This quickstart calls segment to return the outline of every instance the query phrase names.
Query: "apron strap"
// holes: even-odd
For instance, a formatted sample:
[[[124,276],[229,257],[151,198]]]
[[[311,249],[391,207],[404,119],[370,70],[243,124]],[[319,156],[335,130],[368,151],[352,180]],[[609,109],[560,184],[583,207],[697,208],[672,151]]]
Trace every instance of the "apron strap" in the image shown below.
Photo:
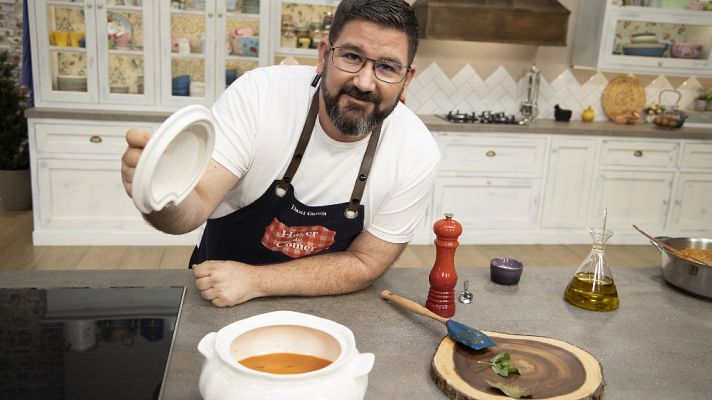
[[[277,196],[282,197],[287,193],[287,190],[299,166],[310,139],[318,113],[319,90],[317,89],[314,94],[312,100],[308,113],[307,118],[304,125],[296,148],[291,161],[286,172],[282,179],[276,187],[275,191]]]
[[[355,219],[358,215],[358,210],[370,171],[378,142],[380,137],[382,124],[380,124],[372,131],[367,148],[362,161],[352,193],[350,201],[345,212],[346,219]]]
[[[304,125],[296,148],[290,163],[282,179],[275,188],[276,195],[282,197],[286,194],[289,186],[300,164],[310,139],[316,120],[318,114],[319,90],[316,90],[313,96],[306,120]],[[354,186],[349,203],[344,213],[347,219],[353,219],[357,217],[362,195],[364,191],[375,153],[381,132],[382,124],[379,124],[372,132]]]

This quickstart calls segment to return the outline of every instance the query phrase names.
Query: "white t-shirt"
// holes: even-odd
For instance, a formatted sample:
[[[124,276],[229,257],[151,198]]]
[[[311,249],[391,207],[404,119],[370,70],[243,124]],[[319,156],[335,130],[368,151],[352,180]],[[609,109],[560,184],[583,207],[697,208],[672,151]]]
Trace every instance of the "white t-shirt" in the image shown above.
[[[283,177],[297,144],[314,91],[310,84],[316,73],[315,68],[306,66],[273,66],[253,70],[243,75],[230,86],[214,105],[212,111],[217,124],[217,137],[213,158],[239,178],[237,185],[230,191],[211,217],[216,218],[229,214],[255,201],[277,180]],[[430,132],[418,117],[400,102],[383,124],[383,129],[361,203],[365,207],[364,229],[380,239],[394,243],[408,242],[425,215],[440,157],[437,145]],[[333,140],[324,132],[317,119],[313,133],[298,170],[292,181],[297,200],[309,206],[317,206],[344,203],[349,201],[368,142],[368,137],[356,142],[346,143]]]

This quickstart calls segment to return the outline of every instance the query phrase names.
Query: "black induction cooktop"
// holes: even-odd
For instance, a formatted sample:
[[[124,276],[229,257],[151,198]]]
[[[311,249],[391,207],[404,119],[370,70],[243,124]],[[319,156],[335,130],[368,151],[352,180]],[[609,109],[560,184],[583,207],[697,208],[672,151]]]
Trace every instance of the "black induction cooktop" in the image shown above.
[[[93,399],[128,399],[135,400],[159,398],[184,289],[183,287],[154,288],[102,288],[0,289],[0,399]]]

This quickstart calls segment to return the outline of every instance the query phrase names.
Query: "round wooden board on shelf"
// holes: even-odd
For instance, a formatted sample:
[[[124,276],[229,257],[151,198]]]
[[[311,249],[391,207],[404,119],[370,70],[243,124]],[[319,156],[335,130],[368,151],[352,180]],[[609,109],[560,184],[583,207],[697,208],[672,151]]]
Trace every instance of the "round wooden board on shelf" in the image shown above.
[[[645,91],[637,78],[626,76],[618,76],[610,81],[602,93],[602,107],[607,116],[611,119],[618,115],[641,111],[645,107],[646,97]]]
[[[603,398],[604,382],[602,370],[599,362],[589,353],[571,344],[553,338],[484,332],[496,341],[498,345],[482,350],[476,351],[457,344],[449,337],[445,337],[435,353],[432,364],[432,374],[436,384],[450,399],[461,400],[500,400],[509,398],[500,391],[490,386],[485,380],[517,385],[523,387],[535,387],[534,393],[528,398],[536,399],[579,400],[597,400]],[[517,367],[521,373],[503,377],[495,374],[488,365],[476,363],[478,360],[486,362],[500,352],[510,353],[510,365]]]

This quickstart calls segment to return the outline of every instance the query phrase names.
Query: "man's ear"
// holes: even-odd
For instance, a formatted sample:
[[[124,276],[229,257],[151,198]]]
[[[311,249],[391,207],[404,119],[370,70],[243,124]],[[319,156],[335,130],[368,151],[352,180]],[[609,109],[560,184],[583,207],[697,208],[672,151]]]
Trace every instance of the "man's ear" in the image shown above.
[[[318,60],[317,64],[316,69],[318,75],[322,75],[326,64],[327,59],[330,53],[330,44],[327,37],[321,39],[318,48]]]
[[[408,87],[414,76],[417,68],[415,64],[412,64],[410,69],[407,73],[405,78],[404,79],[404,85],[403,90],[400,97],[400,101],[404,103],[406,102],[406,99]]]

